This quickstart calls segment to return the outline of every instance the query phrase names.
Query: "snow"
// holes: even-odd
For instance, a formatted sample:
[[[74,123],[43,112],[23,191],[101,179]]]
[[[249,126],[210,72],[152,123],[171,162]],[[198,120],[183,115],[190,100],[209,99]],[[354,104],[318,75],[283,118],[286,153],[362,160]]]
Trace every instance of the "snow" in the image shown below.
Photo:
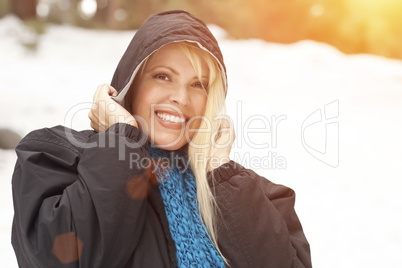
[[[231,157],[272,181],[292,187],[297,193],[296,209],[311,247],[313,267],[399,267],[399,254],[402,249],[402,196],[399,192],[402,185],[401,123],[402,113],[402,62],[369,55],[345,55],[328,45],[311,41],[303,41],[288,45],[269,43],[259,40],[232,40],[220,27],[210,26],[219,40],[228,70],[229,88],[227,99],[228,112],[235,124],[236,138]],[[0,94],[0,128],[7,127],[23,136],[34,129],[62,124],[78,129],[89,129],[88,111],[94,92],[99,84],[111,81],[114,69],[133,35],[134,31],[94,31],[65,26],[49,25],[45,34],[38,37],[13,16],[0,19]],[[0,257],[3,267],[17,267],[10,241],[13,211],[11,188],[11,178],[16,158],[13,150],[0,150],[0,211],[3,216],[0,222]],[[27,43],[40,40],[36,52],[27,50],[21,43]]]

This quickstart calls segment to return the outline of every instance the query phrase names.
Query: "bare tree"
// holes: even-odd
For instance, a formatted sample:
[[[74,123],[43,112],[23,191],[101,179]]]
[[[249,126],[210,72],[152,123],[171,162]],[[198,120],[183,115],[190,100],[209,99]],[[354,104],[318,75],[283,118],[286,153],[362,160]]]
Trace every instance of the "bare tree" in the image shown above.
[[[109,29],[125,29],[125,24],[124,19],[121,19],[121,13],[125,11],[126,0],[96,0],[97,4],[97,10],[95,15],[95,19],[98,25],[101,25]]]
[[[108,14],[109,4],[107,0],[96,0],[97,4],[97,10],[95,15],[95,19],[99,25],[106,26],[106,23],[108,19]]]
[[[36,10],[37,0],[13,0],[12,3],[12,7],[13,11],[19,18],[24,19],[31,19],[36,17]]]

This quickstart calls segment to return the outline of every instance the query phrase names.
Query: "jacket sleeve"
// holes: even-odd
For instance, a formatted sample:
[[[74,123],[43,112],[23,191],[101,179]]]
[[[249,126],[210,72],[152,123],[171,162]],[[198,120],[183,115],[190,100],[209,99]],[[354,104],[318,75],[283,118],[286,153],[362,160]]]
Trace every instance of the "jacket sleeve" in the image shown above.
[[[309,244],[303,232],[301,225],[294,209],[295,197],[294,191],[284,186],[275,184],[233,161],[229,161],[209,174],[212,190],[215,194],[221,220],[218,224],[218,242],[223,254],[228,260],[231,268],[244,267],[272,267],[276,268],[297,267],[311,267],[311,261]]]
[[[14,208],[15,212],[12,230],[12,242],[20,267],[123,267],[131,256],[139,239],[144,223],[146,192],[149,185],[143,169],[132,161],[149,157],[146,144],[139,147],[139,141],[143,139],[145,134],[138,129],[125,124],[116,124],[103,133],[97,133],[84,138],[78,131],[69,136],[60,128],[38,130],[27,135],[16,148],[18,158],[12,181]],[[80,143],[82,147],[71,145],[74,141]]]

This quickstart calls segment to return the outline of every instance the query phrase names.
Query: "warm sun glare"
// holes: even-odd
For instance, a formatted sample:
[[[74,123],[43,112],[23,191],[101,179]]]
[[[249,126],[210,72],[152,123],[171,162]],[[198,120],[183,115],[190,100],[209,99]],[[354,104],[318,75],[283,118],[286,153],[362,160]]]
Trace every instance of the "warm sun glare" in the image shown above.
[[[402,0],[350,0],[345,2],[348,14],[344,18],[341,23],[340,31],[343,37],[350,38],[356,40],[363,40],[363,44],[360,49],[363,51],[369,51],[373,53],[385,56],[391,56],[390,53],[398,47],[401,40],[396,34],[400,31],[401,23],[400,14],[402,11]]]

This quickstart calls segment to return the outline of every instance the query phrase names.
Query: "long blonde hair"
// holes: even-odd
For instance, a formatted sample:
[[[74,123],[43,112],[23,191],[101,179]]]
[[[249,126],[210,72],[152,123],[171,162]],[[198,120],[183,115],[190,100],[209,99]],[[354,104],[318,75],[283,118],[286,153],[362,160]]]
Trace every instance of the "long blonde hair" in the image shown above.
[[[211,240],[226,263],[228,262],[220,250],[218,245],[217,224],[217,219],[218,209],[215,198],[208,183],[207,176],[208,168],[210,157],[211,143],[214,138],[213,135],[217,133],[224,123],[220,115],[226,114],[225,97],[225,88],[223,78],[220,67],[217,62],[210,53],[203,50],[196,44],[185,42],[180,42],[179,45],[191,63],[198,77],[201,79],[202,75],[201,71],[202,61],[207,64],[209,71],[209,80],[207,88],[207,101],[205,109],[204,118],[201,122],[199,129],[209,129],[212,131],[205,131],[197,132],[193,137],[190,143],[188,152],[191,166],[196,179],[197,191],[197,198],[202,219],[206,227]]]
[[[210,157],[211,143],[213,136],[225,124],[220,116],[226,114],[225,97],[225,82],[224,82],[221,69],[215,58],[208,52],[200,48],[197,44],[183,41],[177,43],[192,65],[201,82],[202,70],[201,66],[203,61],[207,64],[209,71],[209,79],[207,87],[207,99],[204,116],[201,122],[199,129],[208,129],[212,131],[204,131],[196,132],[188,146],[188,153],[191,167],[196,179],[197,193],[197,199],[202,221],[207,229],[206,231],[217,250],[222,257],[226,264],[228,264],[227,260],[223,255],[219,248],[218,243],[217,227],[218,209],[215,198],[209,186],[207,176]],[[125,98],[125,107],[131,111],[131,103],[133,91],[133,86]],[[146,59],[138,72],[141,76],[147,61]]]

